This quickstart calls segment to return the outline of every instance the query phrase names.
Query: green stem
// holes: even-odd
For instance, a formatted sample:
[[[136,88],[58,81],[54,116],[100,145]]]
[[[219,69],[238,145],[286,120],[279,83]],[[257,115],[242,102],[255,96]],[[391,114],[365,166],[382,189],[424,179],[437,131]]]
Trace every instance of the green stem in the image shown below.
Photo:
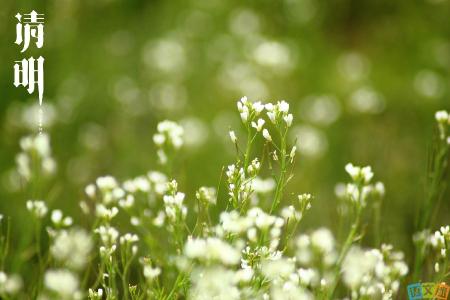
[[[336,264],[334,275],[333,282],[329,291],[329,295],[328,299],[331,300],[333,299],[334,293],[337,286],[339,280],[339,276],[341,268],[342,263],[344,260],[353,242],[359,226],[361,215],[362,209],[360,205],[358,205],[358,207],[355,220],[351,227],[351,229],[342,248]]]
[[[282,197],[285,184],[286,166],[286,132],[282,135],[280,131],[281,139],[281,159],[280,157],[281,165],[280,176],[277,182],[277,183],[274,200],[271,207],[270,212],[271,213],[276,209],[280,202]]]

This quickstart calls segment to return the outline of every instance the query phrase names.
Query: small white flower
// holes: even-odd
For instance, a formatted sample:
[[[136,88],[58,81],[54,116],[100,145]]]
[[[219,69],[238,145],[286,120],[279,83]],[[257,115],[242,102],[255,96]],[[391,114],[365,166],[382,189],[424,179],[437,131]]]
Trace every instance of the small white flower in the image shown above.
[[[47,214],[48,210],[46,205],[44,201],[36,200],[28,200],[26,204],[27,209],[36,217],[38,218],[42,218]]]
[[[99,217],[103,219],[110,220],[115,217],[118,213],[119,211],[117,207],[113,207],[110,209],[106,208],[103,204],[97,204],[96,207],[96,215]]]
[[[129,244],[134,243],[139,241],[139,237],[135,234],[127,233],[126,234],[120,237],[120,244]]]
[[[261,113],[264,109],[265,106],[260,102],[258,101],[259,102],[254,102],[252,105],[252,106],[255,111],[257,115]]]
[[[57,209],[52,211],[51,218],[52,222],[56,225],[71,226],[73,221],[71,217],[63,217],[63,213],[59,210]]]
[[[85,193],[92,199],[94,199],[96,195],[96,188],[94,184],[90,184],[85,187]]]
[[[234,131],[229,131],[229,135],[232,142],[235,144],[237,143],[237,138]]]
[[[252,127],[256,129],[258,133],[259,132],[262,130],[263,126],[265,123],[266,122],[262,119],[258,119],[257,122],[258,123],[252,122]]]
[[[271,142],[272,140],[272,138],[270,134],[267,129],[263,129],[263,133],[262,131],[263,136],[267,141]]]
[[[288,127],[290,127],[292,125],[293,119],[293,115],[291,114],[287,114],[289,115],[284,116],[283,119],[285,122],[287,126]]]
[[[245,110],[244,111],[240,113],[241,120],[245,123],[247,122],[249,115],[249,113],[247,109]]]
[[[152,267],[148,265],[145,265],[143,271],[144,277],[149,280],[152,280],[159,276],[161,273],[161,269],[157,267],[155,268]]]
[[[45,273],[45,279],[44,277],[45,286],[50,290],[58,294],[62,298],[66,299],[70,299],[78,290],[79,283],[78,279],[74,274],[67,270],[62,269],[60,270],[50,270]]]
[[[448,122],[450,117],[448,112],[444,110],[440,110],[442,111],[437,111],[435,114],[435,118],[437,122],[444,124]]]
[[[77,269],[83,268],[87,261],[89,257],[90,252],[92,248],[93,244],[91,237],[85,230],[81,229],[72,229],[68,230],[62,230],[58,232],[50,249],[51,254],[56,261],[63,263],[69,267]]]
[[[287,114],[289,110],[289,103],[285,102],[287,101],[282,100],[282,101],[278,103],[279,110],[283,113]]]

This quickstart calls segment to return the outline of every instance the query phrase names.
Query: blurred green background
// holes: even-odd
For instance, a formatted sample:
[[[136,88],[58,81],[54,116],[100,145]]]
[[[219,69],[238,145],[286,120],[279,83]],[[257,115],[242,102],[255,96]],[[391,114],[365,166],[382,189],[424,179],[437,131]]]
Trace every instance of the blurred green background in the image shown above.
[[[152,139],[157,122],[168,118],[182,123],[186,131],[186,141],[174,175],[191,200],[200,185],[216,186],[223,166],[233,161],[234,149],[227,136],[230,125],[238,134],[242,133],[235,103],[244,94],[253,100],[270,101],[287,100],[294,115],[293,135],[297,135],[299,151],[294,180],[289,185],[287,194],[309,192],[315,195],[313,208],[306,218],[302,229],[328,225],[335,230],[337,201],[334,195],[335,183],[348,180],[343,167],[348,162],[373,166],[376,180],[385,182],[387,193],[383,209],[383,238],[411,255],[416,207],[424,196],[427,155],[432,138],[435,110],[450,109],[449,73],[450,67],[450,9],[448,0],[378,1],[343,0],[331,1],[308,0],[248,1],[190,0],[167,1],[121,0],[62,0],[42,1],[2,0],[0,14],[0,109],[0,213],[11,216],[15,238],[27,227],[26,200],[31,196],[19,189],[11,176],[20,137],[37,131],[37,97],[13,86],[13,61],[33,55],[45,57],[45,80],[44,105],[45,131],[49,133],[58,171],[41,197],[53,208],[61,208],[83,224],[78,202],[84,198],[83,188],[98,176],[110,174],[122,180],[159,168]],[[31,49],[22,55],[15,41],[15,13],[29,13],[32,9],[45,14],[45,41],[43,49]],[[450,216],[448,192],[434,224],[448,223]]]

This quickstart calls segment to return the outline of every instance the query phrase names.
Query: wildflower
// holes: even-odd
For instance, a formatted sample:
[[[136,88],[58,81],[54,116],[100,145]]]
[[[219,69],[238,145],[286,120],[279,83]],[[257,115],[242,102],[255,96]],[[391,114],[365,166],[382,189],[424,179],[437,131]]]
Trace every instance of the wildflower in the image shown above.
[[[138,242],[139,240],[138,236],[135,234],[128,233],[120,237],[120,244],[129,244]]]
[[[268,278],[273,280],[279,277],[285,278],[287,277],[294,272],[295,268],[295,266],[293,262],[289,260],[285,259],[281,259],[277,260],[267,260],[263,261],[261,268],[263,274]]]
[[[311,236],[311,244],[317,249],[323,253],[329,253],[333,251],[335,246],[335,243],[334,238],[332,234],[328,229],[324,228],[320,228],[313,232]]]
[[[106,246],[111,246],[116,243],[116,241],[119,235],[118,231],[113,227],[107,226],[103,226],[103,225],[94,230],[97,234],[98,233],[101,239],[103,244]]]
[[[267,129],[263,129],[263,133],[262,131],[263,136],[268,142],[272,142],[272,138],[270,134]]]
[[[248,167],[247,169],[247,173],[251,176],[253,177],[256,176],[260,169],[261,164],[260,163],[258,159],[259,158],[255,158]]]
[[[119,200],[119,206],[125,209],[129,209],[129,208],[133,207],[135,200],[134,196],[130,194],[128,195],[127,195],[125,199],[123,199]]]
[[[21,278],[17,275],[13,274],[14,275],[8,275],[2,271],[0,271],[0,295],[6,294],[10,295],[14,295],[19,292],[19,291],[22,287],[23,283]]]
[[[50,139],[47,134],[43,133],[35,136],[29,136],[23,137],[20,141],[20,146],[22,151],[16,156],[17,170],[18,174],[27,181],[31,180],[32,172],[32,164],[37,163],[42,171],[41,175],[42,174],[46,176],[51,175],[55,172],[56,168],[56,164],[51,156]]]
[[[103,289],[100,288],[96,291],[90,288],[88,292],[89,299],[92,300],[99,300],[103,299]]]
[[[26,204],[27,209],[37,218],[39,219],[44,217],[47,214],[48,210],[46,205],[44,201],[36,200],[28,200]]]
[[[46,287],[50,290],[54,292],[62,298],[60,299],[69,299],[73,298],[74,294],[78,293],[79,283],[78,278],[74,274],[67,270],[61,269],[57,269],[53,270],[48,270],[45,274],[44,282]]]
[[[94,184],[90,184],[85,187],[85,193],[92,199],[94,199],[96,194],[96,186]]]
[[[289,105],[286,101],[282,100],[282,101],[278,103],[279,110],[284,113],[288,113],[289,109]]]
[[[287,127],[291,127],[293,120],[293,116],[292,114],[288,114],[288,115],[283,116],[283,120],[284,120],[287,126]]]
[[[289,155],[290,159],[290,162],[293,163],[297,148],[296,146],[293,146],[291,150]]]
[[[179,149],[183,144],[182,135],[183,137],[184,132],[183,128],[176,123],[171,121],[166,120],[159,123],[158,122],[157,129],[159,134],[163,134],[167,137],[167,142],[169,143],[177,149]]]
[[[435,114],[435,118],[438,123],[442,123],[444,124],[449,122],[449,120],[450,116],[448,112],[444,110],[440,110],[442,111],[437,111]]]
[[[192,259],[196,259],[210,261],[219,261],[226,265],[234,265],[238,263],[240,259],[239,251],[234,248],[228,244],[218,238],[211,237],[206,239],[199,239],[189,238],[185,245],[184,252],[187,257]]]
[[[93,246],[93,243],[91,237],[85,230],[81,229],[71,229],[67,231],[63,230],[59,231],[56,236],[53,243],[50,248],[50,251],[54,259],[59,262],[63,263],[69,267],[79,270],[79,269],[83,268],[86,263]]]
[[[274,179],[272,178],[263,179],[259,177],[255,177],[252,181],[251,183],[252,185],[252,190],[253,190],[257,193],[261,194],[265,194],[269,193],[274,190],[274,189],[276,185]]]
[[[63,217],[63,215],[61,211],[57,209],[58,210],[53,210],[51,216],[52,223],[58,226],[64,226],[66,227],[72,225],[73,220],[72,219],[71,217],[67,216],[68,217]]]
[[[215,205],[217,201],[216,189],[212,187],[201,187],[196,193],[196,198],[204,203],[208,204],[212,204]]]
[[[262,119],[258,119],[257,122],[252,122],[252,127],[256,129],[258,133],[259,132],[263,129],[263,127],[264,123],[265,125],[265,121]]]
[[[281,210],[281,215],[284,219],[289,220],[300,220],[302,217],[302,213],[297,211],[296,210],[294,206],[290,205],[291,206],[285,207]]]
[[[234,144],[238,143],[237,142],[237,138],[234,131],[229,131],[229,135],[231,140],[233,143]]]
[[[144,276],[146,279],[151,281],[152,280],[160,275],[161,271],[161,269],[157,267],[156,268],[150,267],[152,266],[145,265],[143,271]]]
[[[100,218],[109,221],[113,219],[118,213],[119,211],[117,207],[113,207],[110,209],[106,208],[103,204],[97,204],[96,207],[96,216]]]
[[[237,286],[236,273],[221,266],[209,266],[211,267],[199,268],[195,268],[191,275],[192,287],[190,291],[189,298],[195,300],[210,299],[236,300],[241,299],[239,290]]]
[[[301,211],[308,210],[311,208],[311,204],[312,196],[311,194],[300,194],[302,195],[298,195],[299,204],[301,208]]]
[[[152,223],[157,227],[159,227],[163,226],[165,219],[166,216],[164,212],[163,211],[159,211],[157,216],[154,218]]]
[[[240,216],[240,214],[235,210],[228,212],[225,211],[220,214],[220,221],[222,228],[225,232],[236,233],[240,233],[245,232],[248,228],[252,226],[253,223],[251,219],[245,216]]]

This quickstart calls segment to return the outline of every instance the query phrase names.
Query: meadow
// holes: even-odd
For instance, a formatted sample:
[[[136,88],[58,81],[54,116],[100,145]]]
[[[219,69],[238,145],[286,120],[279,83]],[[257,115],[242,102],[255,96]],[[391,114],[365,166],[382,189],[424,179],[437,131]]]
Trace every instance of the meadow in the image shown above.
[[[45,92],[42,107],[35,96],[12,85],[12,67],[0,67],[0,200],[0,299],[384,299],[408,299],[408,285],[429,281],[433,291],[444,291],[450,279],[450,212],[448,184],[450,141],[450,46],[448,25],[449,12],[446,0],[398,1],[338,1],[288,0],[234,1],[204,0],[172,1],[114,0],[6,1],[1,12],[0,35],[5,42],[0,45],[3,66],[11,66],[21,56],[15,41],[15,14],[35,10],[45,14],[45,41],[43,49],[30,49],[28,55],[45,56]],[[39,109],[44,119],[39,129]]]

